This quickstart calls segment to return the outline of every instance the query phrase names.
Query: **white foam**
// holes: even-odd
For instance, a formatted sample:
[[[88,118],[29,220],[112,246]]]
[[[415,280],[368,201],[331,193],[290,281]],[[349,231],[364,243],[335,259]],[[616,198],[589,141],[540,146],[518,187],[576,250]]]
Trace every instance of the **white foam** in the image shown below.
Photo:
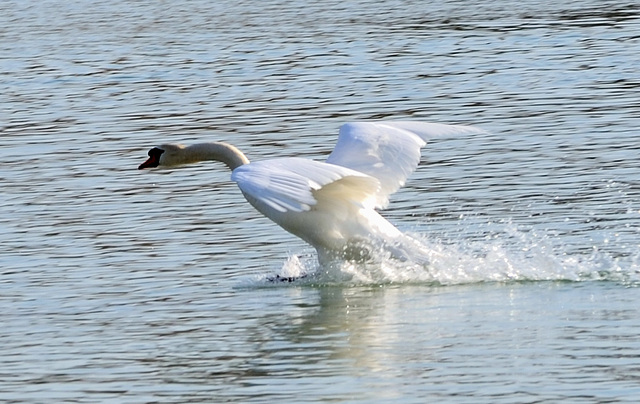
[[[312,253],[290,255],[277,274],[282,278],[294,280],[296,284],[369,284],[418,283],[448,285],[490,282],[557,281],[586,281],[599,280],[620,282],[630,286],[640,286],[639,252],[622,257],[615,257],[596,249],[580,252],[571,251],[560,243],[561,239],[556,240],[546,235],[541,236],[530,230],[522,231],[507,223],[500,232],[481,237],[460,238],[453,240],[432,239],[423,235],[413,235],[420,243],[413,246],[417,260],[399,261],[391,258],[382,250],[372,252],[371,259],[364,262],[336,262],[320,267]],[[274,278],[272,274],[261,277],[261,281]],[[428,256],[429,264],[424,264],[424,256]]]

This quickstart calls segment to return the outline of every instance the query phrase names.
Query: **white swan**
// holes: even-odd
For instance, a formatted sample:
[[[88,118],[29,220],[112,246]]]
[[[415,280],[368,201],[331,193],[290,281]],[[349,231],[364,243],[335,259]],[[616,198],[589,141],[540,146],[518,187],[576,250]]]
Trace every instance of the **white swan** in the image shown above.
[[[408,259],[406,245],[412,240],[380,215],[376,209],[384,209],[388,203],[388,197],[404,184],[407,177],[416,169],[420,159],[420,148],[426,144],[426,140],[435,136],[479,133],[484,131],[475,127],[404,121],[346,123],[341,126],[337,145],[324,163],[300,158],[282,158],[250,163],[246,156],[234,146],[219,142],[195,144],[187,147],[173,144],[165,144],[150,150],[148,159],[138,169],[187,164],[207,160],[222,161],[232,170],[231,179],[236,182],[248,202],[260,212],[289,232],[301,238],[316,249],[320,264],[337,259],[366,259],[370,248],[382,248],[398,259]]]

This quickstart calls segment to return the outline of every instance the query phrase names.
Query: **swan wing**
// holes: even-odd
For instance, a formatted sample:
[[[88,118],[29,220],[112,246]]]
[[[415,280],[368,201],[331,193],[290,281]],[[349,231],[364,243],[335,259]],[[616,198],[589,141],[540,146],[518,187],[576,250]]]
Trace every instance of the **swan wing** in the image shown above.
[[[408,121],[387,121],[383,122],[359,122],[347,123],[341,126],[338,141],[335,148],[325,162],[348,168],[371,176],[379,180],[380,187],[376,197],[375,207],[384,208],[388,203],[388,196],[395,192],[403,185],[410,174],[417,168],[421,157],[420,150],[429,139],[440,136],[458,135],[485,132],[478,128],[468,126]]]
[[[303,212],[311,210],[318,203],[318,199],[328,196],[334,200],[373,208],[380,183],[374,178],[346,167],[300,158],[282,158],[257,162],[243,165],[235,169],[232,173],[232,180],[236,182],[249,201],[260,210],[274,210],[281,213],[290,212]]]

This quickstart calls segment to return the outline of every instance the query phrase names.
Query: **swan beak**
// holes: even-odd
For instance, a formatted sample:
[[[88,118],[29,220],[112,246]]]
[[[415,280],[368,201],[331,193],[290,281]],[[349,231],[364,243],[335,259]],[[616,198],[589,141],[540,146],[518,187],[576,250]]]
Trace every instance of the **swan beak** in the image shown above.
[[[149,158],[137,168],[140,170],[147,168],[154,168],[159,166],[160,162],[160,158],[161,156],[164,152],[165,151],[161,149],[156,147],[156,148],[151,149],[148,153]]]
[[[147,168],[154,168],[158,166],[159,165],[159,161],[158,157],[154,155],[155,156],[152,156],[139,166],[138,169],[141,170]]]

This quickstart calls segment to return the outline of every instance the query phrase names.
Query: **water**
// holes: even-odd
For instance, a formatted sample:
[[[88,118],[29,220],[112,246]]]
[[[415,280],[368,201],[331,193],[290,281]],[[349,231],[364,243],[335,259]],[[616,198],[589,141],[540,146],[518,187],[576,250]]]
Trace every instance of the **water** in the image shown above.
[[[75,402],[418,402],[635,402],[640,392],[639,298],[640,212],[637,154],[640,119],[639,5],[635,2],[569,1],[420,2],[359,0],[315,2],[293,1],[52,2],[0,2],[0,128],[1,244],[0,255],[0,400],[9,403]],[[394,266],[344,268],[352,277],[276,285],[264,281],[270,274],[314,268],[312,250],[250,209],[220,165],[206,164],[174,170],[138,172],[149,148],[162,142],[230,141],[256,160],[278,156],[325,157],[333,148],[339,124],[351,120],[387,118],[471,124],[486,128],[491,134],[433,141],[424,151],[424,163],[392,201],[384,216],[445,256],[427,272]]]

